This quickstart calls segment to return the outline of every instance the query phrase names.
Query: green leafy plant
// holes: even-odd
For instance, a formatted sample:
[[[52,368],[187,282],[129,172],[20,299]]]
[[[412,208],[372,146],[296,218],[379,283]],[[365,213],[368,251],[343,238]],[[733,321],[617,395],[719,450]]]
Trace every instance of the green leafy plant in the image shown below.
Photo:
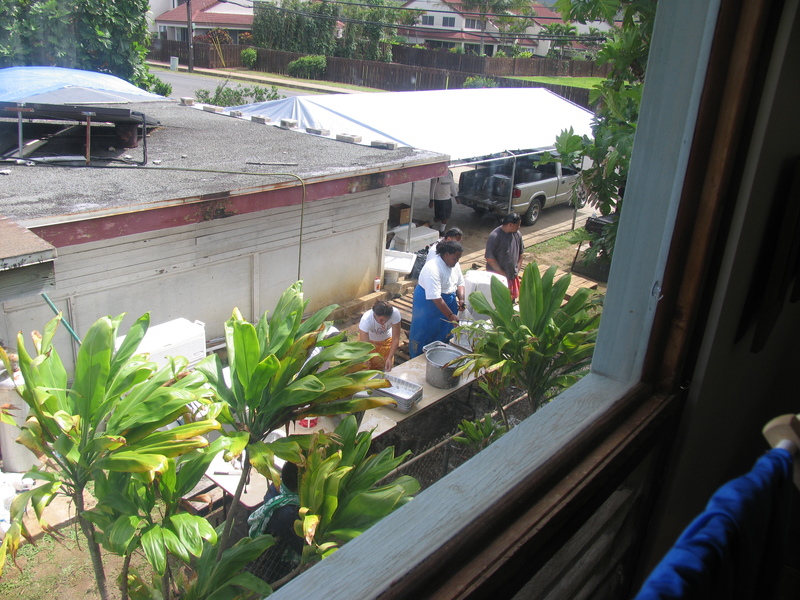
[[[257,53],[256,49],[252,48],[245,48],[240,52],[242,64],[249,69],[254,69],[256,65],[257,61]]]
[[[148,72],[145,61],[150,38],[147,25],[148,0],[129,0],[122,2],[111,0],[88,0],[80,2],[55,2],[48,0],[0,0],[0,13],[5,16],[0,22],[0,68],[21,65],[48,65],[109,73],[139,85]]]
[[[346,542],[356,537],[384,517],[409,501],[420,488],[419,483],[411,476],[402,476],[389,483],[378,484],[408,458],[410,451],[395,458],[393,448],[387,448],[377,454],[368,455],[372,440],[371,432],[358,432],[358,425],[354,416],[350,415],[342,421],[336,429],[333,441],[315,437],[307,452],[302,453],[300,467],[299,497],[300,501],[299,519],[295,524],[295,530],[306,542],[301,560],[303,565],[310,565],[330,555]]]
[[[176,585],[180,600],[236,599],[242,598],[263,597],[272,594],[272,587],[255,575],[244,570],[246,565],[256,559],[275,542],[271,535],[263,535],[255,538],[244,537],[231,547],[227,549],[218,557],[216,546],[208,541],[202,541],[202,550],[192,570],[178,574]],[[137,592],[131,594],[132,600],[152,600],[156,597],[153,588],[140,579],[136,579],[133,588]]]
[[[227,45],[232,44],[232,39],[229,33],[226,29],[219,28],[215,28],[203,35],[198,35],[194,37],[194,42],[199,43],[206,43],[218,45],[223,44]]]
[[[554,282],[556,267],[552,265],[542,277],[536,262],[526,265],[520,285],[519,310],[515,310],[508,288],[498,278],[493,278],[490,285],[492,304],[487,300],[482,292],[473,292],[469,299],[476,311],[490,317],[490,326],[487,330],[481,321],[464,327],[475,335],[473,352],[467,355],[464,364],[456,369],[455,373],[471,372],[478,375],[489,371],[501,385],[515,384],[526,391],[532,412],[537,410],[563,389],[572,385],[589,366],[594,349],[600,315],[597,304],[590,290],[581,288],[564,304],[571,277],[568,273]]]
[[[158,430],[188,412],[187,404],[209,393],[201,372],[185,372],[186,360],[178,358],[161,368],[135,352],[150,325],[147,313],[134,322],[118,349],[115,343],[122,316],[101,318],[91,326],[82,341],[77,357],[73,382],[69,384],[66,370],[53,343],[60,315],[48,323],[42,334],[33,334],[33,352],[28,352],[22,335],[18,335],[18,362],[25,385],[15,388],[31,410],[18,441],[47,461],[48,469],[34,468],[28,475],[44,483],[15,497],[11,509],[11,525],[0,547],[0,569],[8,555],[14,558],[22,538],[32,540],[22,517],[30,504],[43,529],[48,527],[42,519],[42,511],[58,495],[67,495],[74,505],[81,531],[85,537],[101,598],[108,598],[107,583],[98,540],[105,534],[116,539],[117,532],[126,535],[139,526],[132,523],[132,514],[116,521],[103,533],[87,515],[84,504],[84,493],[91,482],[104,481],[113,473],[122,473],[145,483],[151,483],[158,475],[169,471],[171,459],[208,445],[203,433],[220,428],[219,423],[213,419],[164,431]],[[0,347],[0,356],[7,369],[12,368],[8,355]]]
[[[327,61],[325,56],[314,55],[299,58],[289,63],[287,67],[287,72],[290,76],[294,77],[310,79],[319,79],[323,78],[327,67]]]
[[[213,94],[205,89],[198,89],[195,95],[197,100],[203,103],[226,107],[237,106],[259,102],[281,99],[283,96],[279,95],[276,86],[272,86],[268,88],[261,86],[243,86],[240,84],[233,86],[229,85],[230,81],[226,80],[217,85]]]
[[[394,402],[386,397],[353,398],[357,392],[389,386],[385,379],[375,377],[379,372],[357,370],[373,354],[373,346],[365,342],[344,342],[344,332],[328,338],[324,321],[337,306],[329,306],[304,319],[304,312],[308,302],[303,299],[301,282],[296,282],[283,293],[271,316],[265,312],[256,324],[249,323],[236,308],[224,326],[230,367],[230,385],[225,381],[221,361],[214,355],[214,362],[201,364],[197,367],[206,375],[212,387],[225,406],[219,418],[230,427],[231,444],[225,455],[228,461],[244,453],[242,473],[233,501],[236,507],[252,467],[273,481],[280,481],[280,474],[274,464],[274,456],[293,461],[298,460],[304,436],[294,436],[269,443],[263,442],[268,434],[292,421],[308,417],[353,413]],[[220,550],[226,546],[235,516],[235,511],[229,511]],[[313,353],[317,346],[321,351]]]
[[[467,88],[494,88],[498,86],[497,82],[490,77],[480,76],[471,76],[467,77],[462,87],[466,89]]]
[[[605,215],[621,211],[633,146],[655,17],[656,0],[641,0],[634,2],[623,0],[558,0],[555,5],[565,21],[585,23],[603,21],[611,25],[612,29],[605,33],[605,43],[596,50],[597,63],[612,65],[608,76],[591,91],[590,100],[596,107],[592,138],[576,136],[572,139],[561,137],[556,142],[556,149],[562,155],[566,150],[559,144],[578,145],[577,156],[590,158],[591,165],[580,173],[580,185],[587,190],[589,202]],[[616,236],[617,221],[606,228],[607,235]],[[612,258],[614,244],[611,240],[605,247]],[[616,26],[621,19],[622,26]]]
[[[476,452],[479,452],[498,439],[508,431],[508,426],[493,420],[492,415],[487,413],[484,418],[474,421],[464,420],[457,426],[462,433],[451,438],[456,442],[471,448]]]

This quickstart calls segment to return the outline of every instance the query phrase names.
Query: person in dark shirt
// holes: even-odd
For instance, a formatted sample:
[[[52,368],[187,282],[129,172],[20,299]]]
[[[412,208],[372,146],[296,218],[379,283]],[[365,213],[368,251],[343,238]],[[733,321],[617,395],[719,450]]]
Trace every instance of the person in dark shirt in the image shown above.
[[[303,547],[305,541],[295,533],[294,522],[298,519],[299,499],[297,492],[299,488],[298,481],[299,474],[297,465],[290,462],[285,462],[281,471],[281,482],[279,491],[271,481],[264,499],[264,503],[252,513],[248,519],[249,537],[255,537],[261,534],[270,534],[278,540],[282,540],[289,548],[301,555]]]

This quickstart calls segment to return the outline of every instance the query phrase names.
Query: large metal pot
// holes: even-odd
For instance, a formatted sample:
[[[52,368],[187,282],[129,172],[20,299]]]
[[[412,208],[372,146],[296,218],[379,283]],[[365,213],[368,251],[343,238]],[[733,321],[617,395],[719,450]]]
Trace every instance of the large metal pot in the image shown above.
[[[453,387],[458,384],[460,377],[457,377],[453,374],[458,365],[446,365],[466,353],[453,346],[442,342],[437,341],[429,344],[423,347],[427,362],[426,367],[426,379],[428,383],[434,387],[445,389]]]

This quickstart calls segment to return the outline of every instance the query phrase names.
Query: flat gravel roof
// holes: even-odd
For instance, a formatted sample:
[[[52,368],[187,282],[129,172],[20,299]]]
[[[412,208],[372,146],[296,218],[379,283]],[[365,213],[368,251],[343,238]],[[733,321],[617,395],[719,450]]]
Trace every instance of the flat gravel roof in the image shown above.
[[[448,161],[445,155],[406,147],[389,150],[334,140],[200,110],[171,102],[111,105],[144,113],[149,121],[158,120],[161,124],[150,130],[147,139],[147,165],[141,166],[117,162],[123,160],[143,162],[145,147],[140,138],[138,148],[115,149],[113,138],[93,133],[91,145],[94,166],[81,166],[81,161],[72,162],[77,166],[28,165],[0,161],[0,213],[16,221],[42,223],[67,215],[87,217],[167,205],[202,196],[231,192],[242,193],[283,185],[297,185],[299,179],[321,180],[399,169],[403,167]],[[85,124],[75,122],[71,131],[52,138],[33,157],[54,154],[81,156],[85,153]],[[0,151],[6,152],[17,147],[17,119],[5,119],[0,122]],[[41,130],[43,137],[53,124],[37,121],[24,123],[24,132]],[[113,135],[113,127],[105,129]]]

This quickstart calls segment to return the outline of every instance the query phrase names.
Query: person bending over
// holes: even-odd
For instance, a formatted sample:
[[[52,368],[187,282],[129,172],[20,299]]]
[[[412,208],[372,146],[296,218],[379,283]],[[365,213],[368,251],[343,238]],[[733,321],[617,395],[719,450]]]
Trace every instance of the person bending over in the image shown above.
[[[399,345],[401,333],[401,312],[386,301],[377,301],[371,309],[362,315],[359,325],[359,341],[368,341],[374,345],[376,352],[381,356],[370,359],[368,368],[390,372],[394,365],[395,353]]]
[[[447,342],[453,328],[458,322],[458,311],[464,309],[465,281],[458,262],[461,257],[463,249],[460,243],[451,241],[437,243],[437,256],[434,260],[428,261],[422,269],[413,295],[412,320],[409,335],[409,354],[412,359],[421,354],[424,346],[434,341]]]

